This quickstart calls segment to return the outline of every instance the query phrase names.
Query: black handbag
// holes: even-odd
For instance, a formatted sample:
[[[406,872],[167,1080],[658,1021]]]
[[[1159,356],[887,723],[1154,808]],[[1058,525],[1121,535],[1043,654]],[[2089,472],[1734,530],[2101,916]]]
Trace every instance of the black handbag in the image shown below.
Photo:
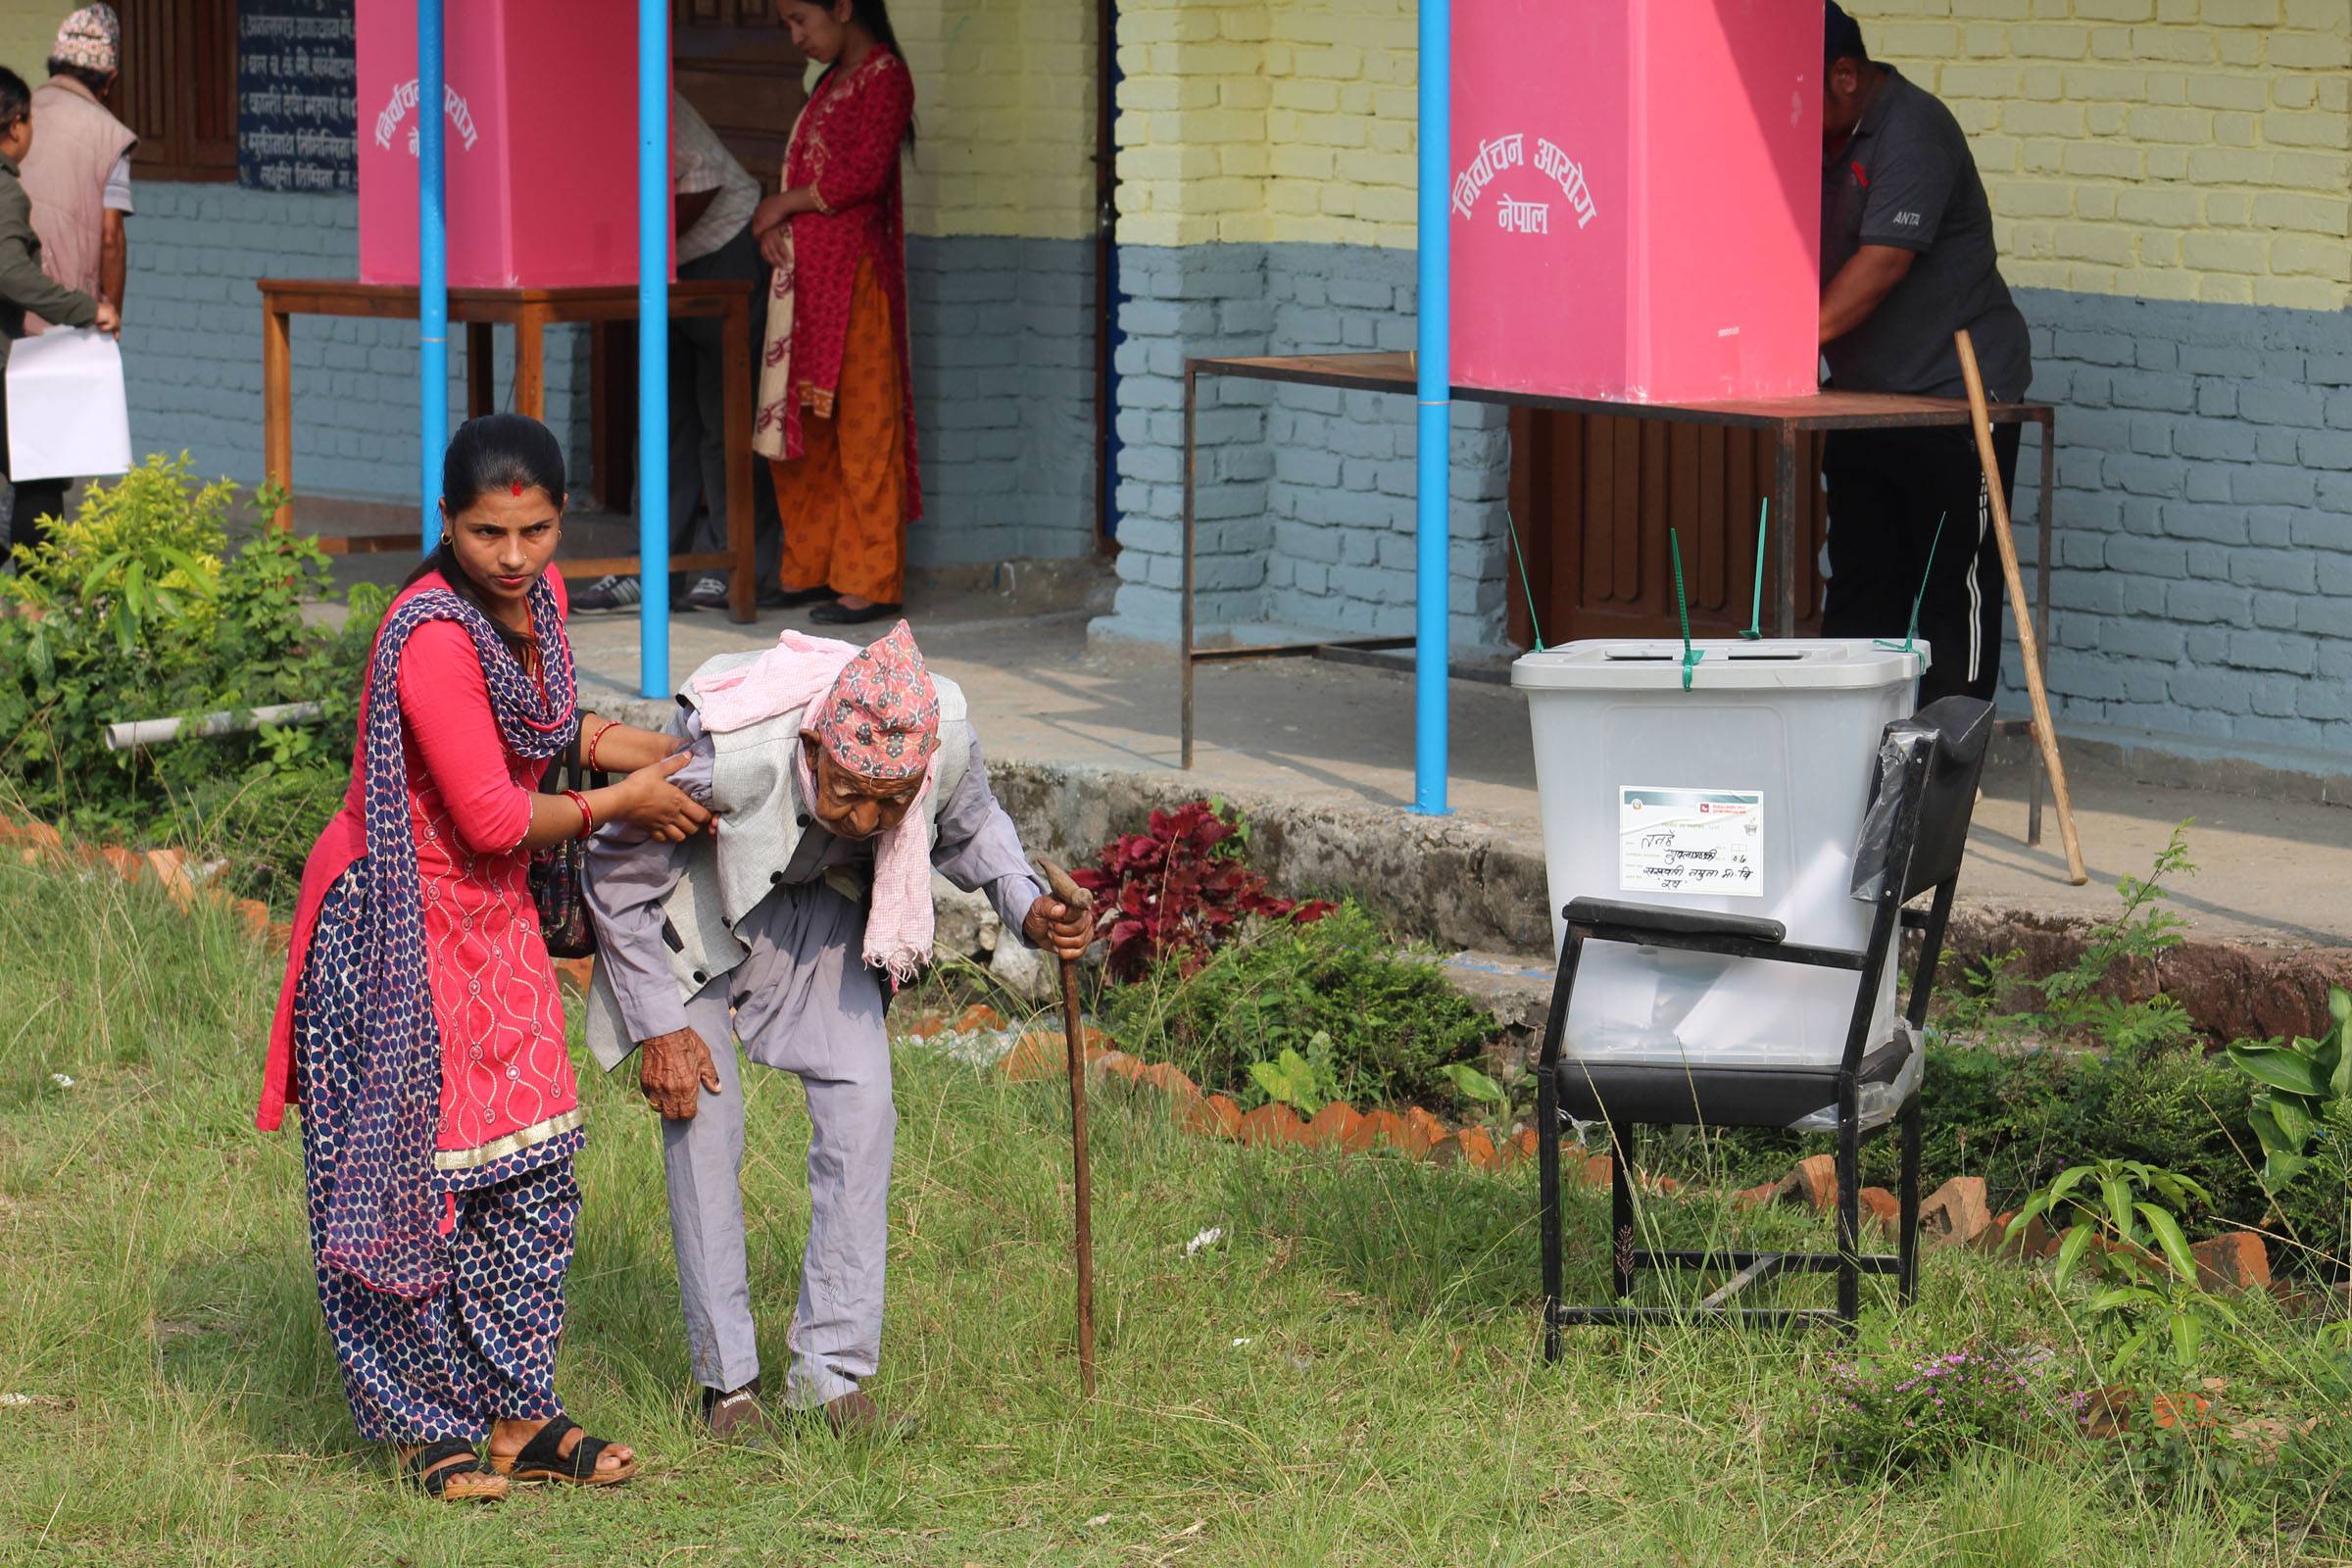
[[[532,853],[526,877],[537,908],[546,948],[553,958],[590,957],[597,950],[596,933],[585,897],[587,844],[583,838],[572,838]],[[569,742],[552,761],[540,781],[539,792],[556,794],[601,787],[608,781],[605,772],[588,772],[582,760],[580,732],[577,725]]]

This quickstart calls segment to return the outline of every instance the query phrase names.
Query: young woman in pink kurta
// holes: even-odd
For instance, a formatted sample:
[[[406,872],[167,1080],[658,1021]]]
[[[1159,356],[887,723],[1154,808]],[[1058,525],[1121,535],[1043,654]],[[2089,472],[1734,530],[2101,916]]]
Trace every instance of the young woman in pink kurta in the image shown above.
[[[906,525],[922,514],[908,361],[902,157],[912,145],[913,81],[899,51],[883,0],[787,0],[780,13],[802,52],[826,66],[791,134],[779,192],[758,207],[752,222],[773,273],[754,450],[769,458],[786,529],[780,573],[787,604],[816,601],[809,619],[836,624],[885,620],[896,614],[903,593]]]
[[[318,1288],[361,1435],[399,1446],[410,1474],[439,1497],[500,1495],[507,1474],[599,1486],[628,1479],[630,1450],[586,1437],[564,1416],[552,1383],[578,1194],[570,1163],[584,1137],[560,998],[527,880],[530,854],[617,818],[673,841],[706,825],[709,815],[669,783],[671,740],[577,711],[561,576],[551,569],[565,493],[560,447],[538,421],[508,414],[467,423],[452,442],[444,472],[444,544],[397,596],[376,638],[347,801],[315,845],[306,871],[257,1120],[270,1129],[299,1102]],[[577,733],[594,764],[629,776],[597,791],[546,795],[536,788],[550,758]]]

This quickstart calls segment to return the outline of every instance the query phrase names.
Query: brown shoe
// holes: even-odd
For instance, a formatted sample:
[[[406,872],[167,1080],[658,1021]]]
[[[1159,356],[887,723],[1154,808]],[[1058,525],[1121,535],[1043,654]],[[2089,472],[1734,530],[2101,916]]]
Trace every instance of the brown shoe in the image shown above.
[[[832,1434],[841,1439],[885,1442],[902,1440],[912,1436],[919,1428],[919,1419],[911,1414],[884,1412],[865,1393],[854,1391],[829,1401],[820,1407],[803,1412],[804,1418],[812,1424],[819,1419]]]
[[[706,1387],[702,1392],[702,1411],[713,1437],[721,1443],[748,1443],[771,1436],[773,1429],[759,1401],[760,1383],[755,1381],[727,1394]]]

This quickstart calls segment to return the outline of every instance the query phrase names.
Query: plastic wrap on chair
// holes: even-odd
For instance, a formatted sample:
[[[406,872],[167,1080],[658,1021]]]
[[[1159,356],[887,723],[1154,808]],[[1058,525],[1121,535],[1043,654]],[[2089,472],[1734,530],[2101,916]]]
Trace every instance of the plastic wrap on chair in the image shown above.
[[[1902,803],[1901,779],[1915,749],[1934,744],[1934,732],[1898,729],[1890,725],[1879,748],[1877,777],[1857,839],[1848,890],[1856,901],[1874,904],[1878,898],[1892,842],[1895,820]]]
[[[1907,1020],[1897,1020],[1897,1031],[1909,1046],[1906,1056],[1894,1075],[1884,1083],[1863,1083],[1858,1089],[1858,1127],[1866,1132],[1886,1124],[1899,1114],[1904,1104],[1919,1092],[1924,1076],[1925,1052]],[[1838,1106],[1833,1102],[1788,1124],[1788,1130],[1802,1133],[1836,1133],[1838,1125]]]

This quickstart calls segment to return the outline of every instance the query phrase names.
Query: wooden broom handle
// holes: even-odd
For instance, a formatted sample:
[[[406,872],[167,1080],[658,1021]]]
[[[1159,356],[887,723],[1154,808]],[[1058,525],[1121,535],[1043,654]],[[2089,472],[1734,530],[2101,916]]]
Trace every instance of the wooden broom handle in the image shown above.
[[[1972,414],[1974,432],[1992,514],[1992,524],[2018,634],[2037,736],[2051,783],[2071,883],[2082,887],[2087,879],[2042,675],[2037,637],[2032,609],[2026,594],[2011,528],[2007,495],[1994,448],[1986,396],[1969,331],[1961,328],[1954,336]]]

